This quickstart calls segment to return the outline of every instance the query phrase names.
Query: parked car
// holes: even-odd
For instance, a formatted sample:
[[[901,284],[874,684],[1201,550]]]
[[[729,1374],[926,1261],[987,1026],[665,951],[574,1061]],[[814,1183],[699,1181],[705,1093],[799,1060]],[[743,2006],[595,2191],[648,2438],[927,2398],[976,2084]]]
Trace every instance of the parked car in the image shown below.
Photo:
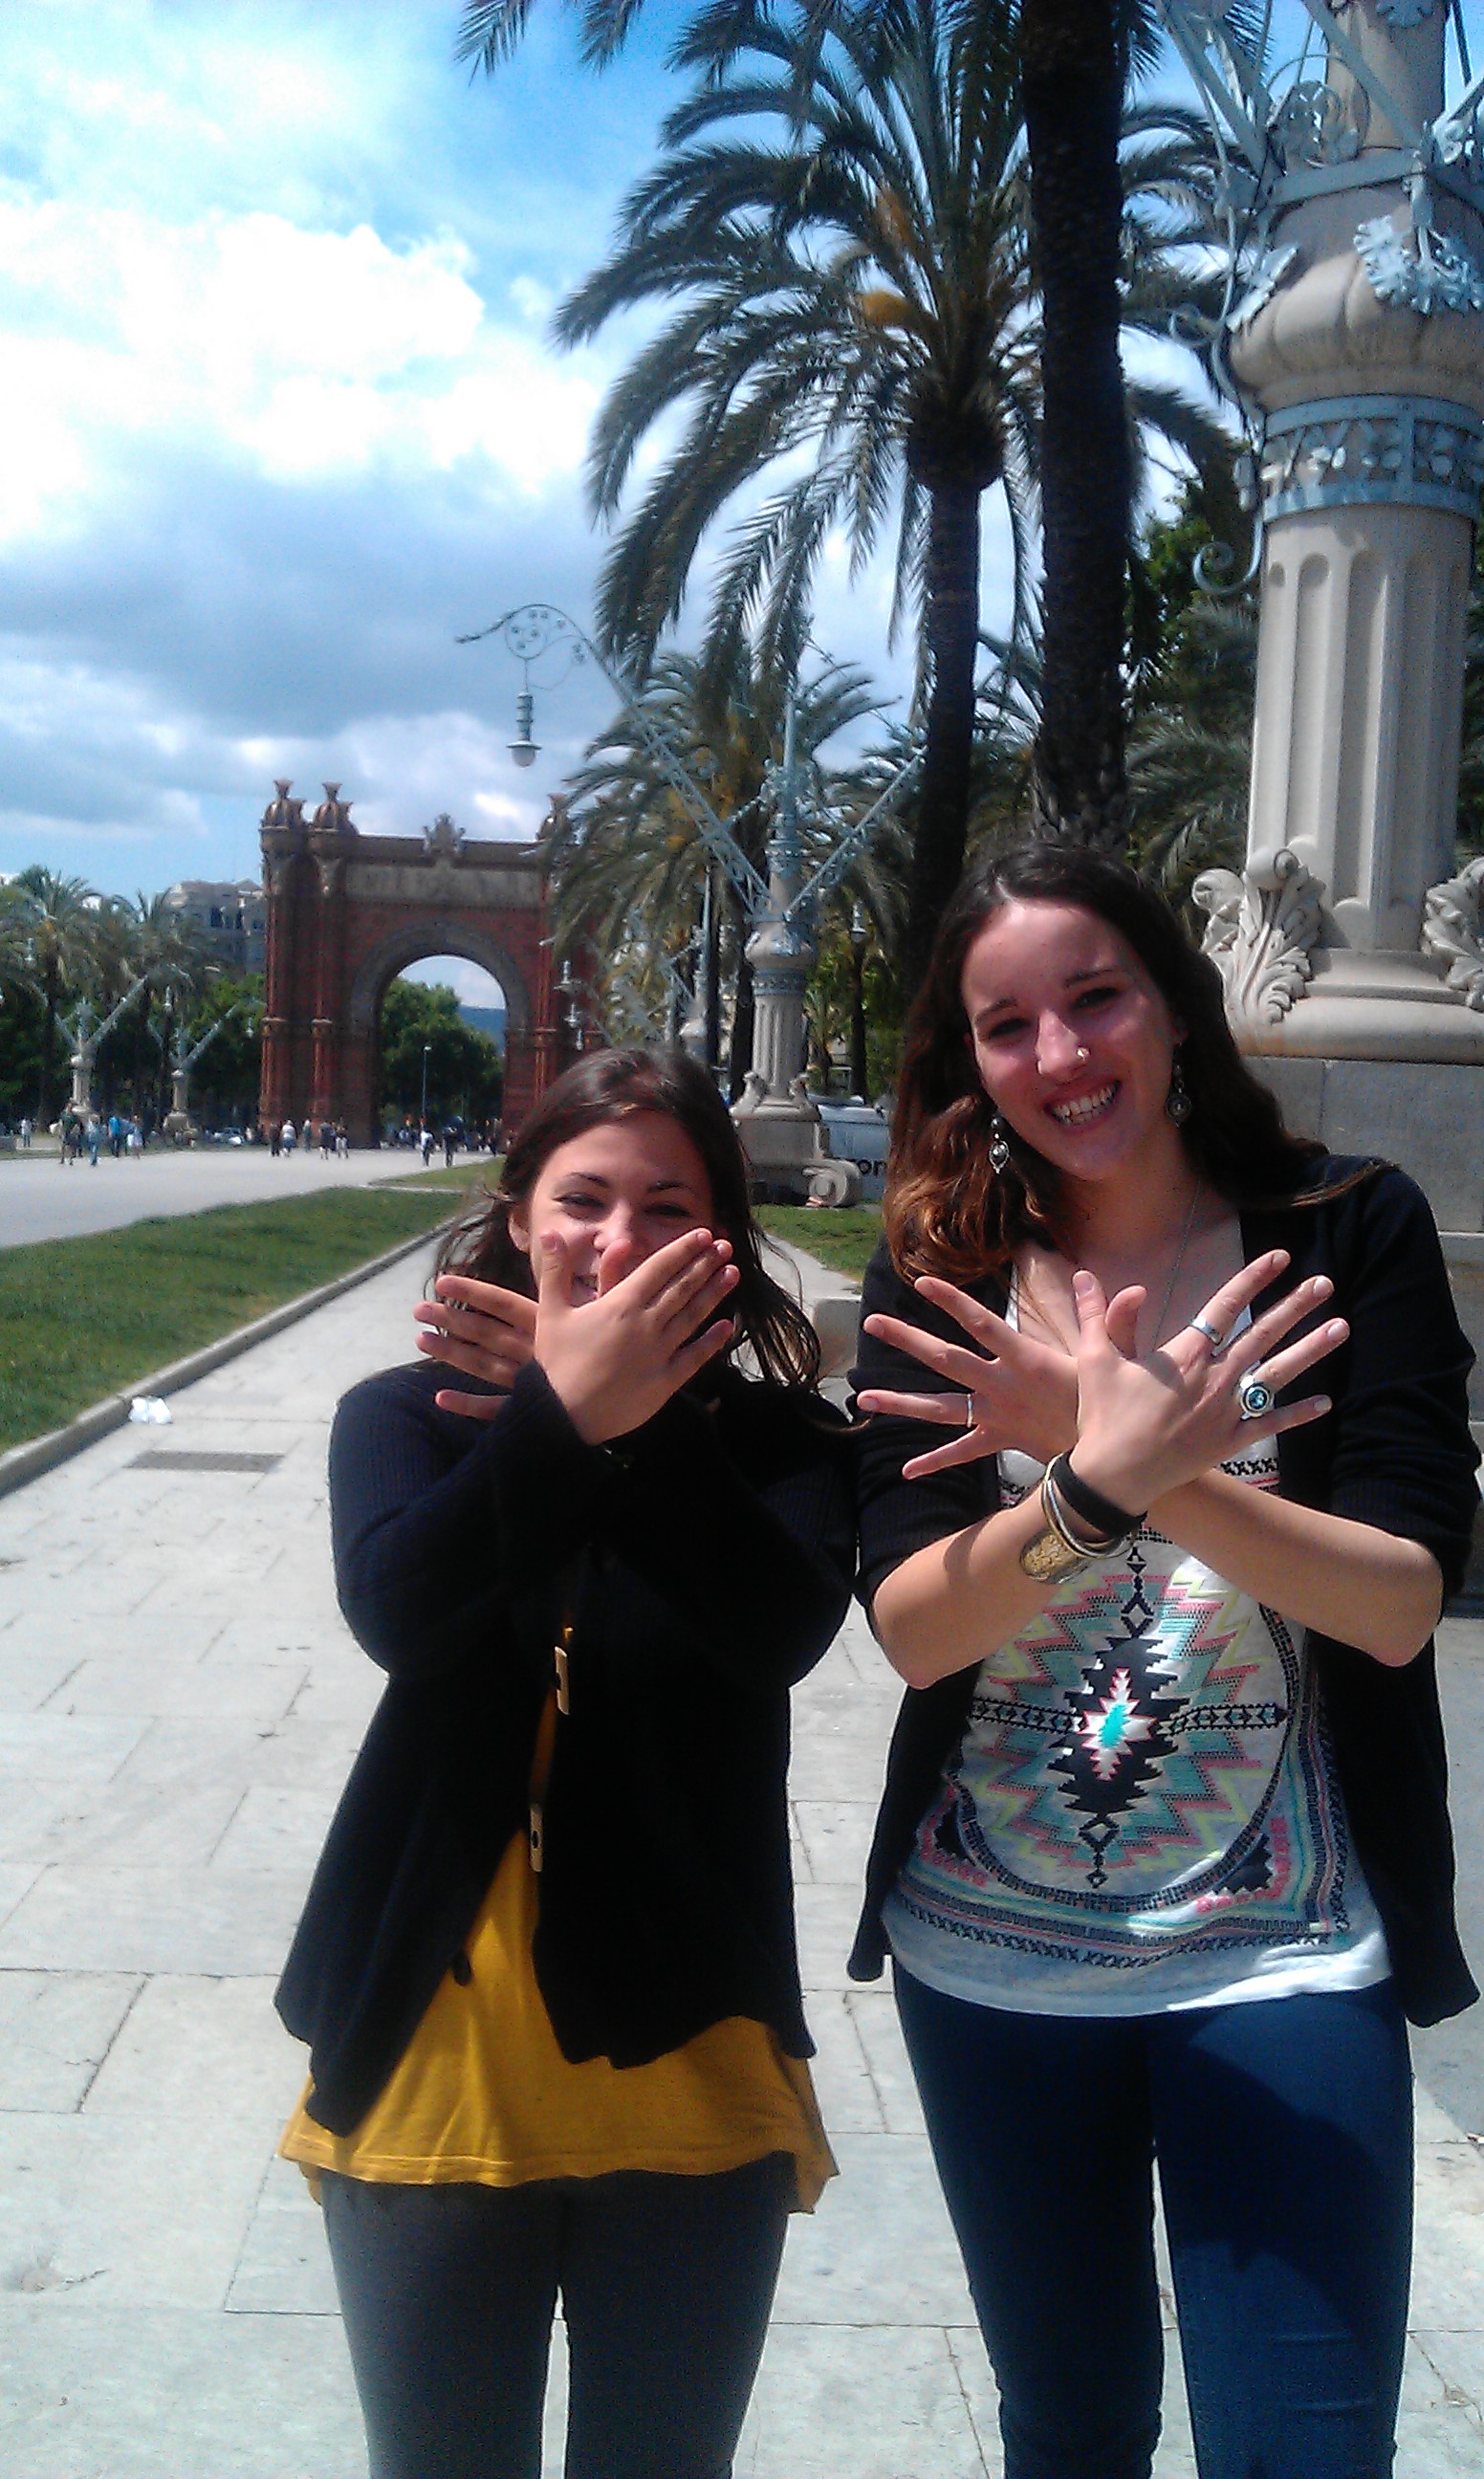
[[[861,1194],[864,1201],[880,1200],[883,1192],[885,1168],[890,1139],[889,1121],[881,1111],[853,1096],[845,1103],[814,1096],[829,1150],[835,1159],[853,1161],[861,1176]]]

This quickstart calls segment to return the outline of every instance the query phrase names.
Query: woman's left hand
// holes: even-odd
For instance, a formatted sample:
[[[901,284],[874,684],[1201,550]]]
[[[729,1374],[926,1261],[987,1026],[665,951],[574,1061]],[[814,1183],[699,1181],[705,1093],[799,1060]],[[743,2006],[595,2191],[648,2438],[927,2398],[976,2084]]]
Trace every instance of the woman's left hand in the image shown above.
[[[908,1393],[872,1388],[859,1393],[857,1405],[863,1413],[893,1415],[956,1430],[949,1444],[913,1457],[903,1466],[904,1478],[916,1479],[1014,1447],[1044,1463],[1073,1444],[1077,1433],[1077,1371],[1075,1360],[1060,1347],[1031,1338],[945,1279],[924,1275],[913,1286],[922,1297],[956,1319],[978,1348],[951,1343],[910,1323],[880,1314],[865,1318],[864,1329],[873,1338],[914,1358],[960,1392]]]
[[[435,1279],[435,1299],[417,1302],[413,1313],[420,1329],[417,1340],[420,1351],[461,1373],[480,1378],[500,1391],[495,1395],[443,1390],[434,1397],[439,1409],[484,1421],[494,1419],[522,1367],[534,1356],[537,1302],[504,1288],[463,1275],[446,1272]]]
[[[1305,1281],[1259,1316],[1232,1342],[1211,1340],[1229,1337],[1239,1316],[1286,1269],[1288,1254],[1273,1250],[1255,1260],[1215,1293],[1194,1321],[1142,1360],[1137,1356],[1137,1324],[1145,1292],[1135,1287],[1109,1302],[1095,1275],[1080,1270],[1072,1280],[1080,1325],[1077,1369],[1079,1401],[1075,1468],[1079,1476],[1119,1505],[1145,1509],[1165,1493],[1220,1465],[1255,1435],[1274,1435],[1321,1417],[1331,1406],[1321,1394],[1253,1417],[1243,1413],[1240,1394],[1244,1380],[1257,1374],[1273,1394],[1343,1342],[1350,1329],[1342,1317],[1322,1323],[1286,1348],[1276,1349],[1294,1325],[1332,1295],[1333,1284],[1323,1275]]]

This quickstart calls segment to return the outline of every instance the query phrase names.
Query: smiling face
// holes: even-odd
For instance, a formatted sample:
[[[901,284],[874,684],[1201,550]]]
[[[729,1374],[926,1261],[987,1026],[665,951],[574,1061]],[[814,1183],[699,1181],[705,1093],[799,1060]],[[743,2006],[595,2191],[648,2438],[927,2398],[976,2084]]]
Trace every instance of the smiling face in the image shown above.
[[[687,1231],[712,1227],[714,1207],[706,1170],[699,1151],[678,1122],[662,1112],[645,1112],[600,1124],[555,1148],[544,1162],[526,1199],[511,1203],[509,1228],[516,1244],[530,1258],[540,1235],[555,1232],[562,1237],[573,1274],[573,1297],[579,1301],[597,1295],[600,1265],[616,1250],[608,1267],[611,1282]]]
[[[1070,1181],[1096,1184],[1133,1173],[1179,1180],[1184,1156],[1178,1133],[1164,1112],[1179,1032],[1165,1001],[1132,947],[1113,927],[1078,904],[1018,899],[1008,902],[989,919],[966,952],[960,986],[975,1061],[985,1090],[1011,1131]]]

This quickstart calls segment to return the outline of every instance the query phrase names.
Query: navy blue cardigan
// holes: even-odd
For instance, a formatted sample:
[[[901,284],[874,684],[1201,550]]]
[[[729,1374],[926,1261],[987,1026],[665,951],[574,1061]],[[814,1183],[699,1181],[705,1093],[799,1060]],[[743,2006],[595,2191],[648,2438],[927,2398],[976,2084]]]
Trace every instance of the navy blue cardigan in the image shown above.
[[[558,2041],[568,2058],[644,2063],[736,2013],[769,2023],[788,2055],[808,2056],[796,1956],[785,1801],[790,1689],[819,1660],[842,1622],[854,1568],[853,1504],[843,1421],[826,1406],[722,1370],[670,1403],[617,1450],[585,1445],[534,1363],[488,1425],[439,1411],[433,1399],[447,1373],[426,1362],[365,1381],[339,1407],[329,1456],[337,1586],[348,1623],[390,1679],[335,1816],[277,1995],[285,2025],[311,2045],[312,2115],[337,2134],[351,2132],[389,2078],[446,1970],[468,1971],[462,1947],[512,1834],[525,1827],[530,1767],[563,1619],[572,1617],[569,1713],[559,1721],[547,1796],[534,1968]]]
[[[1282,1246],[1292,1265],[1253,1312],[1311,1275],[1328,1272],[1336,1293],[1306,1324],[1339,1313],[1350,1320],[1350,1341],[1323,1362],[1317,1380],[1335,1402],[1330,1416],[1279,1437],[1279,1464],[1284,1495],[1420,1542],[1438,1559],[1446,1597],[1460,1588],[1477,1502],[1466,1385],[1473,1355],[1459,1327],[1431,1212],[1414,1182],[1393,1167],[1331,1158],[1315,1170],[1316,1200],[1241,1212],[1244,1257]],[[1386,1930],[1397,1991],[1412,2021],[1426,2025],[1465,2008],[1477,1994],[1457,1936],[1453,1911],[1453,1847],[1446,1807],[1446,1762],[1432,1646],[1400,1670],[1310,1630],[1307,1647],[1318,1665],[1351,1832]],[[874,1419],[860,1443],[861,1596],[867,1606],[885,1574],[912,1551],[982,1519],[999,1504],[992,1458],[912,1483],[901,1479],[902,1462],[942,1440],[942,1430],[895,1418]],[[880,1913],[964,1726],[978,1663],[906,1695],[894,1735],[851,1970],[857,1980],[879,1977],[886,1950]],[[900,1281],[883,1245],[866,1275],[863,1308],[914,1321],[961,1342],[963,1332]],[[863,1336],[855,1387],[927,1392],[935,1381],[919,1364]],[[975,1295],[1003,1311],[1004,1288],[985,1281]]]

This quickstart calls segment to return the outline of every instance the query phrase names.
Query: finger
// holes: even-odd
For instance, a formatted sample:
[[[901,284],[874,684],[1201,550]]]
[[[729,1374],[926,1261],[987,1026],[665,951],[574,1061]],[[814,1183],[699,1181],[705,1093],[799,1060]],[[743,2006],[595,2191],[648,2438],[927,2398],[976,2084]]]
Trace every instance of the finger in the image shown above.
[[[1105,1342],[1108,1302],[1103,1286],[1092,1272],[1084,1268],[1073,1273],[1072,1289],[1083,1346]]]
[[[547,1231],[537,1238],[535,1268],[538,1287],[538,1305],[542,1316],[573,1306],[571,1263],[563,1235],[555,1231]]]
[[[486,1422],[494,1419],[503,1408],[503,1396],[471,1395],[441,1389],[434,1396],[435,1406],[447,1412]]]
[[[467,1375],[482,1378],[508,1391],[529,1355],[508,1356],[455,1342],[442,1336],[420,1334],[416,1341],[419,1351],[444,1366]]]
[[[416,1304],[413,1316],[421,1329],[443,1333],[461,1341],[495,1348],[529,1349],[534,1341],[534,1313],[530,1328],[519,1327],[501,1318],[472,1310],[461,1310],[448,1303],[423,1302]]]
[[[1234,1367],[1243,1358],[1249,1364],[1266,1356],[1305,1316],[1332,1297],[1334,1286],[1328,1277],[1319,1276],[1300,1285],[1262,1315],[1244,1333],[1237,1337],[1230,1355]]]
[[[884,1341],[964,1391],[971,1392],[984,1383],[987,1370],[994,1365],[965,1346],[953,1344],[923,1330],[885,1316],[873,1316],[865,1320],[866,1330],[877,1340]]]
[[[885,1415],[961,1429],[965,1427],[965,1408],[968,1398],[967,1391],[926,1394],[902,1393],[873,1389],[860,1393],[856,1398],[857,1410],[868,1415]]]
[[[1208,1299],[1199,1314],[1222,1338],[1228,1338],[1239,1316],[1281,1274],[1290,1262],[1288,1252],[1280,1249],[1267,1252],[1253,1260]],[[1191,1324],[1182,1332],[1193,1333],[1209,1351],[1217,1348]]]
[[[667,1322],[680,1317],[694,1323],[698,1314],[707,1314],[740,1280],[740,1270],[731,1260],[729,1242],[715,1241],[710,1252],[698,1256],[667,1284],[654,1303],[657,1314]]]
[[[960,1289],[938,1277],[922,1276],[915,1279],[914,1290],[936,1308],[955,1317],[974,1338],[997,1356],[1015,1346],[1018,1334],[1005,1320]]]
[[[996,1447],[985,1431],[979,1428],[972,1428],[945,1444],[910,1459],[903,1466],[903,1477],[912,1480],[989,1457],[996,1452]]]
[[[1147,1296],[1147,1291],[1141,1287],[1134,1286],[1118,1292],[1109,1304],[1106,1318],[1106,1328],[1109,1340],[1126,1358],[1137,1358],[1139,1317]]]
[[[676,1353],[670,1363],[671,1373],[675,1375],[677,1388],[683,1385],[733,1341],[736,1331],[735,1320],[725,1318],[716,1321]]]
[[[526,1294],[469,1276],[446,1273],[436,1277],[434,1286],[435,1301],[447,1301],[495,1316],[518,1329],[535,1333],[536,1302]]]
[[[1262,1424],[1270,1435],[1277,1435],[1301,1425],[1305,1425],[1325,1416],[1332,1408],[1331,1398],[1323,1395],[1316,1395],[1276,1411],[1269,1419]]]
[[[1336,1319],[1301,1338],[1283,1350],[1246,1365],[1241,1373],[1247,1374],[1255,1369],[1277,1392],[1324,1358],[1347,1339],[1349,1329],[1345,1319]]]
[[[675,1280],[693,1265],[706,1265],[718,1244],[708,1231],[699,1228],[680,1235],[636,1264],[631,1258],[612,1283],[604,1283],[600,1272],[600,1292],[615,1288],[619,1279],[627,1279],[633,1285],[632,1297],[635,1306],[648,1307],[657,1301]]]

